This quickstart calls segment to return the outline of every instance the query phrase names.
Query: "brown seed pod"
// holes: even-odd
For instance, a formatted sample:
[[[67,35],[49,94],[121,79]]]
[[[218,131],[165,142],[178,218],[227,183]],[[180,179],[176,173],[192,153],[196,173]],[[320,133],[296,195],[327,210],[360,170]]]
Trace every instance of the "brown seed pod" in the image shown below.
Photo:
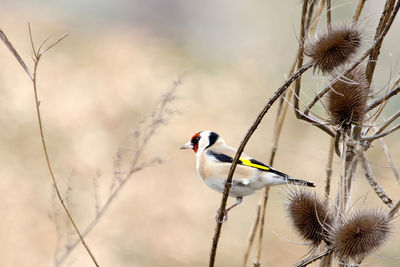
[[[351,24],[345,24],[332,27],[325,32],[318,35],[314,38],[307,41],[305,48],[304,53],[311,58],[314,65],[314,70],[318,69],[324,74],[330,73],[353,58],[362,44],[362,34],[357,25],[353,23]]]
[[[391,222],[391,217],[387,216],[384,212],[376,210],[370,211],[361,211],[354,214],[339,224],[331,234],[331,242],[333,243],[336,257],[341,261],[346,262],[350,259],[354,260],[360,264],[364,257],[376,250],[387,240],[391,232],[392,227]]]
[[[367,99],[369,92],[369,85],[366,78],[365,71],[360,67],[358,67],[344,77],[342,77],[331,85],[331,89],[327,95],[327,103],[326,107],[331,118],[331,122],[334,124],[340,125],[345,128],[354,123],[361,123],[366,112]]]
[[[292,189],[289,193],[287,204],[287,211],[294,227],[301,237],[304,239],[312,242],[314,246],[317,246],[322,240],[329,241],[327,231],[332,225],[333,219],[329,211],[327,203],[319,198],[315,192],[307,191],[303,189]]]

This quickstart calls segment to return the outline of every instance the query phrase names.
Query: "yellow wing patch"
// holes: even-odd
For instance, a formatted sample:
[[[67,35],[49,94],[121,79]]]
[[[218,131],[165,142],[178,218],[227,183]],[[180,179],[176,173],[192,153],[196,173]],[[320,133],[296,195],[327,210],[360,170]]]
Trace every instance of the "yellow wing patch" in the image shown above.
[[[262,170],[269,171],[270,169],[270,168],[264,165],[256,163],[256,161],[254,160],[245,159],[241,158],[240,161],[241,161],[241,165],[243,165],[255,168]]]

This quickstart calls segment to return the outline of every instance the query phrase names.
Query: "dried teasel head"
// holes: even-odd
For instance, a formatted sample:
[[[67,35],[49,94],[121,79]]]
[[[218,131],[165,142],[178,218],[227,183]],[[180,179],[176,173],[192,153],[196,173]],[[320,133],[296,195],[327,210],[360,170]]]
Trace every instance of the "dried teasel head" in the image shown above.
[[[305,240],[311,241],[315,247],[323,240],[327,241],[329,244],[328,231],[332,226],[333,219],[326,202],[319,198],[315,192],[307,191],[303,189],[292,189],[289,193],[287,204],[287,211],[294,227],[300,236]]]
[[[360,211],[352,215],[339,224],[331,233],[331,241],[334,247],[335,255],[340,261],[347,262],[351,259],[359,263],[368,255],[380,247],[388,238],[392,229],[391,221],[393,218],[381,211],[377,210],[372,210],[368,211]]]
[[[331,85],[331,89],[327,95],[327,103],[326,107],[331,119],[331,123],[347,128],[351,124],[361,123],[366,112],[367,100],[369,92],[369,84],[366,77],[365,72],[361,67],[356,68],[345,76],[341,77]]]
[[[316,37],[309,39],[305,46],[305,54],[311,58],[314,65],[314,70],[318,69],[324,74],[330,73],[351,60],[355,56],[362,44],[362,34],[357,24],[349,24],[337,25],[329,28],[326,32],[318,34]]]

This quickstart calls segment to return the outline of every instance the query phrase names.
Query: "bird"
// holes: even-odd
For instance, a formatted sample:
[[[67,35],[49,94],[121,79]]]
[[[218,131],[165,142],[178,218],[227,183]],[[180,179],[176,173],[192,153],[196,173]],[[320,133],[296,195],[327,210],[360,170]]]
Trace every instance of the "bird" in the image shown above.
[[[225,187],[225,183],[234,158],[237,152],[235,148],[228,146],[220,135],[212,131],[206,130],[197,133],[192,136],[191,140],[182,146],[181,149],[193,149],[196,155],[196,167],[198,175],[202,178],[205,184],[212,189],[223,194]],[[240,157],[233,176],[232,186],[228,196],[236,198],[236,203],[225,209],[223,221],[226,221],[228,212],[233,208],[241,204],[244,197],[252,194],[258,190],[268,186],[287,184],[291,184],[311,187],[315,187],[314,183],[307,181],[294,178],[282,172],[278,171],[267,165],[243,153]],[[218,209],[216,219],[218,221],[220,211]]]

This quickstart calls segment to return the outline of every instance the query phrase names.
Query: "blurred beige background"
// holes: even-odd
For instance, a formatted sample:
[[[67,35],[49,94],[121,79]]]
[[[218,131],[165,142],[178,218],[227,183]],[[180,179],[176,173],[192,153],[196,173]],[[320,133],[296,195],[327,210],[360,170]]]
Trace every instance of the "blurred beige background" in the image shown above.
[[[21,1],[3,0],[0,12],[0,26],[31,68],[27,21],[31,24],[36,43],[54,34],[69,32],[70,36],[44,56],[38,71],[38,87],[46,138],[54,171],[64,193],[70,184],[71,211],[80,228],[85,228],[95,214],[93,177],[100,173],[98,180],[101,204],[107,199],[113,173],[113,160],[119,144],[152,109],[159,98],[172,84],[175,78],[186,71],[194,71],[185,77],[177,92],[179,98],[174,104],[182,113],[170,119],[151,141],[142,160],[160,157],[165,163],[137,173],[129,182],[100,222],[86,239],[101,266],[206,266],[215,225],[215,212],[222,196],[207,188],[196,174],[194,154],[190,151],[179,151],[179,147],[200,130],[210,129],[220,133],[229,144],[237,146],[267,99],[283,82],[296,54],[300,1],[184,1],[178,0],[118,1]],[[1,43],[0,90],[0,148],[0,215],[0,266],[52,266],[57,237],[56,226],[51,218],[59,205],[52,196],[52,187],[41,146],[31,83],[8,50]],[[296,177],[309,179],[316,183],[318,192],[322,193],[329,138],[316,128],[295,120],[292,109],[282,131],[275,167]],[[263,249],[262,266],[290,266],[305,254],[307,249],[291,227],[284,211],[286,187],[276,187],[271,190]],[[242,205],[231,212],[228,222],[224,224],[217,257],[217,266],[240,266],[250,226],[253,222],[259,193],[245,199]],[[379,90],[386,85],[391,76],[399,72],[399,39],[400,25],[398,17],[384,44],[373,85]],[[268,162],[276,109],[272,108],[247,147],[246,152],[263,161]],[[375,146],[368,154],[380,183],[398,201],[400,190],[379,146]],[[398,221],[393,236],[382,249],[365,261],[366,266],[399,266],[400,244]],[[356,206],[383,207],[359,171],[353,197]],[[371,41],[384,1],[367,1],[362,21],[367,37],[366,44]],[[333,1],[333,21],[351,20],[356,1]],[[94,266],[80,244],[62,266]],[[303,82],[303,98],[306,102],[324,83],[318,76],[309,74]],[[386,139],[396,163],[400,164],[399,131]],[[389,116],[399,106],[399,96],[390,102],[385,115]],[[333,196],[339,172],[339,159],[335,157]]]

